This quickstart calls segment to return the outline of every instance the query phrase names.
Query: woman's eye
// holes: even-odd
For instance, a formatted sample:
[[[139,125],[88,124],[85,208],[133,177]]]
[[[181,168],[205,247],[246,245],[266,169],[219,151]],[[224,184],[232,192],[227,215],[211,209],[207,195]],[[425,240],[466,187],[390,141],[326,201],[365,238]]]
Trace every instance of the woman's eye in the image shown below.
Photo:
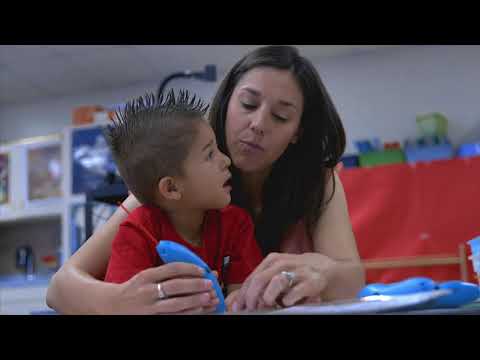
[[[250,110],[252,110],[256,108],[256,105],[254,105],[246,103],[242,103],[242,105],[245,109]]]
[[[209,152],[207,156],[207,160],[209,160],[213,159],[214,151],[212,150],[210,151]]]
[[[281,122],[285,122],[288,121],[288,118],[282,116],[276,115],[278,114],[273,114],[273,115],[277,120]]]

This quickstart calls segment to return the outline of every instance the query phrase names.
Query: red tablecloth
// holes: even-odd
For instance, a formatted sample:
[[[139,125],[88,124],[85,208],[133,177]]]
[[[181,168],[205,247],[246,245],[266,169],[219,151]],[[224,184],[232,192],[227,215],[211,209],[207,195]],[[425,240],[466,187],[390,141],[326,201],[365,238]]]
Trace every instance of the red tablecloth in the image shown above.
[[[480,157],[466,159],[457,159],[427,163],[388,165],[369,168],[343,169],[340,174],[346,193],[351,218],[360,254],[363,259],[373,259],[423,255],[458,255],[458,245],[480,235]],[[367,271],[367,282],[392,282],[415,276],[426,276],[438,281],[460,279],[460,269],[458,265],[419,268],[408,268]],[[468,268],[470,281],[475,281],[469,260]]]

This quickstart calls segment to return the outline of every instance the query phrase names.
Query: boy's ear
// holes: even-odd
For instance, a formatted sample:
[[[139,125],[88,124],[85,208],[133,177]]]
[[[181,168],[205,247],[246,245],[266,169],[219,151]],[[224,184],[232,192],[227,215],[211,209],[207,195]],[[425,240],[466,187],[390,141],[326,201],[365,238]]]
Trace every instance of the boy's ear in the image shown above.
[[[168,200],[180,200],[182,196],[181,192],[179,190],[178,186],[175,181],[172,177],[164,177],[159,181],[158,186],[158,190],[162,197]]]

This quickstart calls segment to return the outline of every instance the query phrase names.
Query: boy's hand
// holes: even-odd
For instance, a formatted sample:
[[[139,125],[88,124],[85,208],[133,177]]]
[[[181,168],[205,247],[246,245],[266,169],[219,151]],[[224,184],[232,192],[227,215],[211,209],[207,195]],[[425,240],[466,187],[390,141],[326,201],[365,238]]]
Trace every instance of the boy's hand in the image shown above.
[[[109,308],[101,313],[124,314],[196,314],[213,312],[219,301],[210,281],[203,279],[203,270],[191,264],[181,263],[170,263],[141,271],[129,280],[119,285],[116,295],[116,302],[109,302]],[[158,283],[162,284],[162,289],[168,298],[159,298]]]

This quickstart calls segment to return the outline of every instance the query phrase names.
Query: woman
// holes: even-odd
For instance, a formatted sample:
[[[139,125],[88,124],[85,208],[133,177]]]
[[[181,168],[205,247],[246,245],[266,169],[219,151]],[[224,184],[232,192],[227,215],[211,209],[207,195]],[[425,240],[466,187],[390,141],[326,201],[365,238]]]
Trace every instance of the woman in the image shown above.
[[[313,65],[291,46],[266,46],[255,50],[239,61],[230,71],[222,82],[212,103],[209,116],[217,137],[220,150],[229,155],[232,161],[232,202],[247,209],[255,220],[257,240],[266,258],[250,276],[240,290],[230,295],[226,302],[234,310],[253,310],[280,305],[289,306],[296,304],[348,298],[353,297],[364,284],[364,276],[349,218],[345,196],[341,183],[334,170],[345,148],[345,133],[337,112]],[[61,313],[191,313],[208,312],[213,309],[211,301],[216,295],[201,281],[201,270],[186,264],[168,264],[144,271],[123,284],[108,284],[96,279],[103,279],[109,258],[112,239],[125,215],[120,209],[65,263],[52,280],[47,296],[47,304]],[[139,205],[137,200],[131,196],[123,203],[129,210]],[[162,283],[162,288],[169,298],[159,300],[156,283]]]

